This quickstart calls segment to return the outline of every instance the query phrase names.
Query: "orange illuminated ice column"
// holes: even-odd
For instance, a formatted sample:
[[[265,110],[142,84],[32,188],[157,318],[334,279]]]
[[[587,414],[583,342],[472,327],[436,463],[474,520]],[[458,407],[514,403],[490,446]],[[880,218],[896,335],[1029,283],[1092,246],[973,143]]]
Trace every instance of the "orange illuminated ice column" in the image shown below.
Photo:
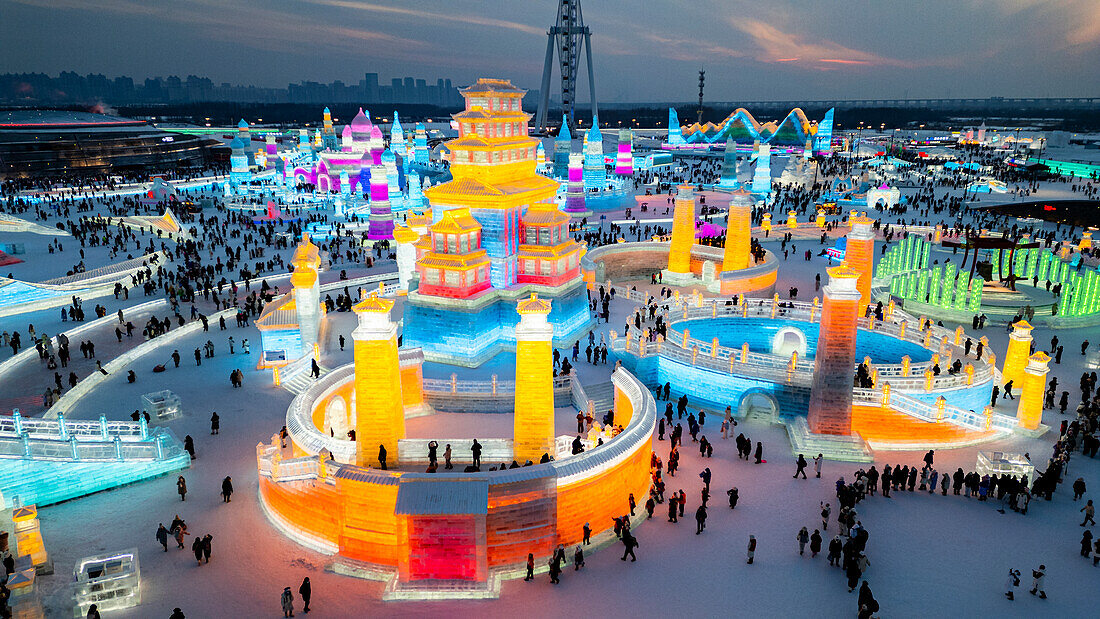
[[[873,220],[861,215],[850,219],[851,229],[847,235],[845,260],[852,269],[859,273],[857,288],[860,293],[860,304],[861,311],[871,300],[870,290],[873,270],[874,250],[874,233],[872,229]]]
[[[680,185],[675,199],[673,225],[668,261],[668,268],[664,270],[663,281],[676,285],[689,283],[693,279],[690,267],[691,259],[691,252],[695,237],[695,205],[692,187],[688,185]]]
[[[829,282],[823,289],[824,297],[808,413],[809,430],[814,433],[838,435],[851,435],[851,424],[853,373],[857,328],[861,296],[856,284],[860,274],[845,264],[828,269]]]
[[[531,298],[520,301],[516,307],[521,319],[515,328],[516,346],[516,376],[514,422],[514,459],[521,463],[527,460],[538,462],[544,454],[552,454],[554,443],[554,408],[552,347],[553,327],[546,319],[551,310],[551,301],[538,298],[537,294],[532,294]]]
[[[1030,334],[1033,328],[1026,320],[1019,320],[1014,324],[1004,359],[1002,373],[1002,386],[1012,379],[1014,386],[1019,386],[1024,374],[1025,366],[1027,366],[1033,338]]]
[[[1044,392],[1046,387],[1046,378],[1049,371],[1050,356],[1041,351],[1029,357],[1027,366],[1023,373],[1022,382],[1017,413],[1017,419],[1020,426],[1028,430],[1037,430],[1042,420],[1042,409]]]
[[[722,268],[723,273],[744,269],[750,265],[751,237],[751,217],[754,200],[752,194],[742,189],[738,189],[732,193],[732,198],[728,208],[726,236]]]
[[[378,466],[379,445],[385,445],[388,463],[397,462],[397,441],[405,437],[405,422],[397,339],[397,326],[389,317],[394,304],[392,300],[380,298],[373,292],[369,297],[354,306],[353,310],[358,316],[358,327],[351,333],[354,344],[354,379],[356,417],[357,465],[362,466]]]

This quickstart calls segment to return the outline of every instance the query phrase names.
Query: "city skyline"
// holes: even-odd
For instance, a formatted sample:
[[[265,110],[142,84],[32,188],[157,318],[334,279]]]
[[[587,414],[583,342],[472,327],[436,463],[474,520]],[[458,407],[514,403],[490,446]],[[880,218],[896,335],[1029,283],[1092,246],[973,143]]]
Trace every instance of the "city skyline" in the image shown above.
[[[707,67],[707,100],[722,101],[844,97],[865,98],[1029,96],[1095,96],[1100,90],[1100,3],[1083,0],[937,0],[919,5],[897,2],[840,5],[804,0],[778,0],[765,6],[739,0],[660,3],[646,8],[644,23],[623,20],[638,4],[625,0],[585,4],[585,19],[592,31],[598,100],[612,102],[692,100],[698,66]],[[284,88],[287,83],[346,81],[370,71],[388,75],[447,75],[459,87],[485,75],[507,78],[528,89],[538,88],[547,30],[554,17],[555,3],[458,2],[444,11],[434,3],[345,0],[276,0],[259,7],[245,0],[189,0],[137,2],[130,0],[2,0],[0,72],[57,74],[62,71],[133,76],[201,75],[215,82]],[[658,93],[649,84],[665,84]]]

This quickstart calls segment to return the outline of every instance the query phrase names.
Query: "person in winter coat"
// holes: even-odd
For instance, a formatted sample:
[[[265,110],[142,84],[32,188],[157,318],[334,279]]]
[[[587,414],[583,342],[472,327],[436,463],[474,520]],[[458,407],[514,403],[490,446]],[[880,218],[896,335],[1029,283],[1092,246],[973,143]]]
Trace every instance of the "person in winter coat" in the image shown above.
[[[215,435],[219,434],[220,428],[220,418],[216,412],[213,412],[210,420],[211,424],[211,434]]]
[[[211,555],[212,549],[212,535],[207,533],[202,539],[202,552],[205,563],[209,563],[209,559]]]
[[[1045,569],[1045,565],[1041,564],[1038,569],[1032,571],[1033,579],[1033,586],[1029,593],[1035,596],[1037,592],[1040,598],[1046,599],[1045,589],[1044,591]]]
[[[101,616],[98,610],[98,606],[96,604],[92,604],[89,609],[86,615],[86,619],[101,619]]]
[[[155,536],[156,540],[163,546],[165,552],[167,552],[168,534],[168,530],[164,526],[161,522]]]
[[[1084,527],[1088,522],[1095,526],[1096,523],[1094,519],[1095,514],[1095,510],[1092,500],[1088,500],[1085,507],[1078,511],[1085,513],[1085,517],[1083,521],[1080,526]]]
[[[203,556],[203,539],[197,536],[196,536],[192,544],[192,550],[196,558],[198,564],[201,565]]]
[[[179,607],[173,608],[173,612],[169,619],[185,619],[185,616]]]
[[[828,558],[830,566],[840,566],[841,564],[840,559],[843,543],[839,534],[838,534],[830,541]]]
[[[756,446],[755,455],[755,463],[759,464],[763,462],[762,455],[762,443],[758,441]]]
[[[805,546],[809,540],[809,534],[806,527],[802,527],[798,533],[796,537],[799,547],[799,552],[800,556],[804,555]]]
[[[823,454],[819,453],[816,457],[813,458],[814,463],[815,475],[816,479],[821,477],[822,462],[823,460]]]
[[[704,505],[700,505],[696,511],[695,518],[697,522],[697,528],[696,535],[701,534],[705,528],[705,523],[707,516],[706,508]]]
[[[1072,487],[1074,495],[1073,501],[1076,501],[1083,496],[1086,491],[1086,484],[1083,478],[1079,477],[1073,482]]]
[[[806,477],[805,470],[808,464],[805,459],[803,454],[799,454],[797,459],[796,466],[796,472],[792,478],[797,478],[801,474],[804,480]]]
[[[810,542],[811,558],[815,558],[817,554],[821,551],[822,542],[822,538],[819,530],[815,530],[810,537]]]
[[[1009,601],[1014,600],[1014,590],[1020,583],[1020,571],[1009,568],[1008,575],[1005,586],[1006,588],[1005,595]]]
[[[185,496],[187,492],[187,488],[185,478],[182,476],[178,476],[177,483],[177,491],[181,498],[181,501],[185,501]]]
[[[750,534],[748,543],[747,552],[747,564],[753,564],[757,543],[755,536]]]
[[[630,556],[632,562],[636,561],[636,557],[634,551],[635,548],[639,546],[637,539],[628,531],[623,534],[622,541],[625,549],[624,554],[621,558],[621,560],[625,561],[627,556]]]
[[[1088,558],[1091,552],[1093,535],[1089,529],[1086,529],[1083,533],[1081,541],[1081,549],[1080,554],[1084,557]]]
[[[735,487],[727,491],[727,494],[729,498],[729,504],[731,509],[735,509],[738,499],[738,489]]]
[[[574,558],[574,567],[575,571],[579,570],[582,566],[583,568],[585,564],[583,551],[581,545],[577,545],[575,549]]]
[[[280,599],[281,603],[281,607],[284,613],[284,617],[293,617],[293,595],[289,586],[286,586],[283,591]]]
[[[861,575],[857,562],[854,560],[850,560],[846,568],[847,583],[849,587],[849,593],[853,592],[856,588],[859,582]]]
[[[190,459],[195,461],[196,457],[195,450],[193,439],[190,435],[186,435],[184,441],[184,448],[186,452],[190,455]]]
[[[222,485],[222,489],[221,493],[223,497],[223,502],[227,503],[231,501],[231,496],[233,492],[233,488],[232,481],[230,476],[226,476],[223,480]]]
[[[868,617],[879,610],[879,604],[874,597],[867,581],[863,581],[858,594],[858,605],[862,614],[865,610],[868,614]]]
[[[524,581],[529,581],[533,580],[534,560],[533,553],[529,553],[527,560],[527,572]]]
[[[311,589],[311,585],[309,577],[305,577],[299,588],[299,593],[303,601],[303,613],[307,613],[311,610],[309,606],[312,592]]]

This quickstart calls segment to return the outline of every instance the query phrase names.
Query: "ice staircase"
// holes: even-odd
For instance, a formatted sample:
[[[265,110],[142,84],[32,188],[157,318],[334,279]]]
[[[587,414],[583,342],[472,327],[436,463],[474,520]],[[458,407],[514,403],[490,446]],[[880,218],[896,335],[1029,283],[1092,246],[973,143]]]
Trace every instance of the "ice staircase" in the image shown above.
[[[165,427],[150,431],[144,423],[93,421],[66,421],[63,416],[57,421],[23,419],[16,413],[0,422],[0,492],[7,503],[18,495],[25,505],[48,505],[160,476],[186,468],[190,465],[190,457],[183,449],[182,443]]]
[[[280,383],[281,386],[295,395],[299,395],[310,387],[317,379],[311,375],[311,371],[312,367],[308,356],[305,363],[297,362],[284,366],[284,370],[281,374]],[[324,376],[332,371],[331,369],[321,365],[320,370],[320,376]]]
[[[874,462],[874,452],[863,438],[858,433],[847,436],[819,434],[810,432],[806,418],[800,415],[789,418],[786,427],[790,438],[792,454],[802,454],[809,458],[819,453],[828,459],[849,462]]]
[[[611,381],[607,381],[601,383],[585,384],[584,389],[588,397],[593,403],[594,416],[599,420],[610,410],[614,410],[614,400],[615,394],[614,387]]]

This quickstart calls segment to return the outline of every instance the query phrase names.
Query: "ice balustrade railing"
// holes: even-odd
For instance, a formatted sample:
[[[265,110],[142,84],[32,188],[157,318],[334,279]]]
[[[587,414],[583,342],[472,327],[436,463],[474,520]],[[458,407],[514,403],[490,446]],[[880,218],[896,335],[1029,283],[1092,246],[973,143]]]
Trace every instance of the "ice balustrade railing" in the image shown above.
[[[612,375],[612,382],[616,389],[617,397],[628,397],[634,412],[631,421],[623,431],[596,448],[586,447],[586,452],[533,467],[552,467],[558,477],[558,485],[569,483],[575,475],[586,475],[613,467],[628,457],[638,448],[649,444],[657,419],[656,403],[651,394],[638,379],[622,368],[617,368]],[[342,440],[351,451],[350,459],[341,461],[337,452],[330,450],[336,460],[330,460],[319,454],[287,459],[282,458],[284,450],[277,447],[280,438],[275,434],[270,444],[260,443],[255,447],[259,474],[278,482],[322,478],[333,480],[333,473],[354,460],[354,442]],[[318,399],[310,394],[322,394],[337,387],[340,380],[333,377],[346,370],[354,370],[350,365],[336,370],[320,379],[332,384],[317,384],[297,397],[291,407],[292,412],[304,401],[309,406]],[[299,423],[294,430],[288,418],[288,431],[295,443],[303,447],[293,433],[301,430]],[[454,471],[467,476],[486,476],[492,481],[492,472],[466,473]],[[572,437],[557,437],[555,441],[555,451],[559,451],[557,440],[568,438],[571,447]],[[315,431],[315,438],[329,438]],[[483,453],[483,461],[487,464],[491,463]],[[464,442],[458,444],[467,449],[469,445]]]
[[[317,429],[313,422],[313,409],[322,402],[327,402],[331,395],[354,377],[354,364],[347,364],[338,368],[316,380],[307,390],[296,396],[288,409],[286,422],[288,434],[295,444],[309,453],[319,453],[323,450],[330,452],[337,461],[350,463],[356,461],[356,443],[345,438],[331,436]],[[514,392],[514,381],[500,381],[495,384],[491,381],[465,381],[441,379],[423,379],[423,390],[427,392],[449,394],[467,394],[488,396],[495,395],[499,396]],[[572,382],[570,375],[553,378],[555,391],[570,390]]]
[[[515,382],[494,380],[486,381],[470,381],[458,380],[456,374],[452,374],[452,379],[422,379],[423,391],[439,394],[460,394],[499,395],[515,392]],[[572,380],[569,375],[553,377],[553,390],[558,391],[571,389]]]
[[[144,262],[150,267],[163,265],[167,257],[164,251],[158,251],[153,253],[115,263],[110,265],[71,275],[42,281],[38,284],[54,286],[62,286],[73,283],[90,284],[104,278],[114,276],[132,270],[142,268]]]
[[[0,457],[5,458],[64,461],[156,461],[168,459],[184,452],[172,445],[168,435],[159,431],[141,442],[125,441],[120,437],[116,436],[106,440],[78,440],[75,436],[67,439],[32,437],[26,434],[20,437],[0,436]]]
[[[98,421],[65,419],[64,414],[59,414],[57,420],[48,420],[33,418],[24,418],[16,408],[11,417],[0,417],[0,437],[21,437],[24,433],[33,438],[67,439],[72,438],[83,441],[99,441],[110,440],[116,436],[125,441],[140,441],[148,439],[150,433],[144,418],[137,422],[117,421],[109,421],[102,414]]]
[[[952,358],[965,358],[963,346],[954,342],[962,335],[926,322],[925,331],[907,326],[916,320],[895,308],[891,317],[881,321],[867,317],[858,318],[857,326],[865,330],[877,331],[921,346],[934,354],[933,360],[908,365],[908,377],[905,364],[872,364],[872,370],[883,376],[897,377],[895,387],[907,389],[926,388],[926,372],[931,371],[936,362],[935,355],[944,355],[943,367],[948,366],[946,355],[953,353]],[[764,353],[746,352],[739,348],[731,348],[691,338],[685,340],[683,332],[674,329],[675,321],[669,331],[666,350],[680,348],[691,352],[693,363],[734,372],[753,366],[765,367],[790,373],[813,372],[813,361],[796,359],[792,368],[789,358]],[[742,317],[780,317],[814,323],[820,320],[820,307],[806,302],[785,302],[795,307],[780,307],[778,301],[762,302],[726,306],[724,301],[681,303],[663,313],[668,318],[675,317],[676,322],[695,319],[727,316]],[[986,350],[981,360],[973,359],[973,376],[965,369],[954,375],[945,371],[932,377],[932,389],[950,389],[988,381],[993,375],[992,353]],[[642,356],[660,348],[654,343],[647,340],[644,331],[628,326],[628,339],[615,349],[629,352],[633,343],[644,342],[644,347],[638,350]],[[717,365],[714,359],[723,360]]]
[[[883,407],[931,423],[947,422],[973,431],[982,431],[1011,432],[1018,424],[1018,420],[1014,417],[990,411],[978,413],[951,406],[942,401],[937,404],[930,404],[902,393],[888,392],[884,389],[865,389],[855,388],[853,392],[853,403]]]

